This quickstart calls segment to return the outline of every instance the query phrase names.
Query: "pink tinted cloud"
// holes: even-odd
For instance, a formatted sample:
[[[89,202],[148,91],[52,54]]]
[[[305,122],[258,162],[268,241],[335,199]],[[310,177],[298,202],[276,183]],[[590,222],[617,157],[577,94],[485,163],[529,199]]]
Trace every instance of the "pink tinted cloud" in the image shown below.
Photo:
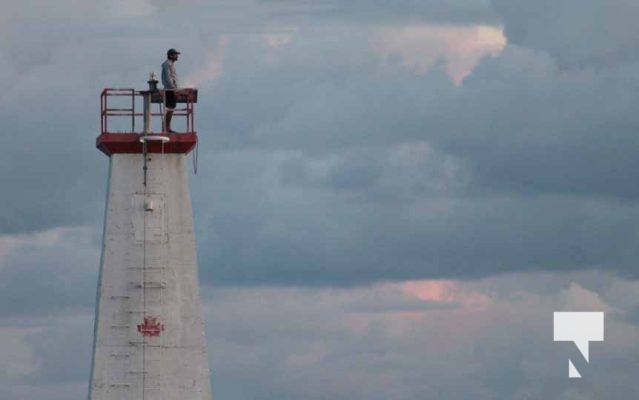
[[[458,350],[473,343],[476,338],[491,329],[498,322],[490,315],[500,307],[488,294],[470,289],[462,281],[444,280],[417,280],[379,285],[372,289],[376,292],[376,297],[398,305],[398,309],[375,313],[351,313],[345,319],[345,325],[352,334],[363,336],[369,335],[374,331],[381,332],[387,339],[395,341],[428,341],[428,347],[439,353]],[[399,294],[407,304],[414,305],[416,300],[424,305],[423,309],[408,310],[402,309],[401,304],[396,301]]]
[[[376,52],[385,57],[398,56],[403,64],[421,74],[427,71],[436,64],[441,63],[446,72],[456,84],[460,84],[473,70],[483,57],[490,55],[495,56],[501,53],[507,42],[501,27],[479,25],[475,26],[437,25],[421,25],[398,28],[390,28],[381,30],[372,41],[372,47]]]
[[[462,308],[483,307],[493,304],[491,298],[485,294],[467,289],[461,283],[451,280],[416,280],[414,281],[407,281],[399,284],[403,292],[410,296],[412,296],[424,301],[430,301],[444,303],[452,303],[459,304]]]
[[[213,49],[207,51],[206,56],[206,60],[203,66],[192,72],[184,79],[184,87],[198,87],[205,83],[216,80],[223,73],[223,69],[226,50],[230,41],[229,35],[222,35],[217,41]]]

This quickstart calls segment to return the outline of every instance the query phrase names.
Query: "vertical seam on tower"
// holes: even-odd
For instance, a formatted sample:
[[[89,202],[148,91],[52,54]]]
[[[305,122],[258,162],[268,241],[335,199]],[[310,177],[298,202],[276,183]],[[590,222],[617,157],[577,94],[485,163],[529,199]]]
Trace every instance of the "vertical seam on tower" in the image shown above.
[[[99,269],[98,278],[98,283],[96,293],[96,298],[94,314],[94,327],[93,346],[91,366],[89,388],[88,399],[91,400],[93,392],[93,377],[95,365],[95,359],[99,321],[99,311],[101,295],[104,257],[105,257],[106,244],[107,218],[111,185],[113,162],[113,156],[109,156],[109,163],[105,207],[103,218],[103,225],[102,244]]]
[[[142,208],[143,214],[143,262],[141,278],[142,280],[141,284],[142,300],[142,320],[144,324],[147,318],[146,311],[146,287],[145,283],[146,277],[146,253],[147,231],[146,229],[147,215],[146,205],[148,193],[147,186],[147,176],[148,168],[146,168],[148,154],[146,140],[143,144],[143,152],[145,169],[144,174],[145,174],[144,183],[144,192]],[[142,400],[145,400],[146,368],[146,339],[144,335],[142,335],[142,364],[141,368],[142,384]]]

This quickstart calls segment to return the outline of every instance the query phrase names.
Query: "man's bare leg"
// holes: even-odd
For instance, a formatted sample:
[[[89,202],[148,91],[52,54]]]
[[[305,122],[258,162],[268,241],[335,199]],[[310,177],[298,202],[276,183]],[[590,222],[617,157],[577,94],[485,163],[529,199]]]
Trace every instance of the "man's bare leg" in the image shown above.
[[[168,109],[166,112],[165,119],[165,132],[172,132],[171,127],[171,123],[173,112],[173,110],[172,109]]]

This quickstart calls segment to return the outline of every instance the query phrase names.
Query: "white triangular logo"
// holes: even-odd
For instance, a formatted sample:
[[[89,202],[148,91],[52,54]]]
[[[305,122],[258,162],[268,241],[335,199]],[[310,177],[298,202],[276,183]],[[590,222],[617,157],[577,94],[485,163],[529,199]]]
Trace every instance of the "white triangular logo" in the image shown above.
[[[569,361],[569,377],[572,378],[581,378],[581,376],[570,360]]]

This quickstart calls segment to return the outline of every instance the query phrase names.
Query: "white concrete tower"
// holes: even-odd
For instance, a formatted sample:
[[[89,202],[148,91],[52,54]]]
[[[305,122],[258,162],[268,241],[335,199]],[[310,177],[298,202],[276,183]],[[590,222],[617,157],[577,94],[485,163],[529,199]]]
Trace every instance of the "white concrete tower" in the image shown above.
[[[186,133],[151,133],[152,118],[163,113],[151,114],[149,103],[161,101],[162,92],[106,89],[102,92],[102,133],[97,139],[97,147],[110,157],[108,189],[95,325],[94,347],[89,400],[211,400],[210,378],[202,313],[198,287],[198,272],[192,213],[187,177],[188,167],[187,156],[198,140],[193,127],[193,105],[197,97],[197,90],[186,90],[180,99],[185,108],[176,110],[174,120],[184,116],[186,121]],[[144,98],[144,133],[135,133],[136,103]],[[123,132],[108,131],[113,119],[131,121],[131,130]],[[128,108],[114,107],[113,102],[128,104]]]

